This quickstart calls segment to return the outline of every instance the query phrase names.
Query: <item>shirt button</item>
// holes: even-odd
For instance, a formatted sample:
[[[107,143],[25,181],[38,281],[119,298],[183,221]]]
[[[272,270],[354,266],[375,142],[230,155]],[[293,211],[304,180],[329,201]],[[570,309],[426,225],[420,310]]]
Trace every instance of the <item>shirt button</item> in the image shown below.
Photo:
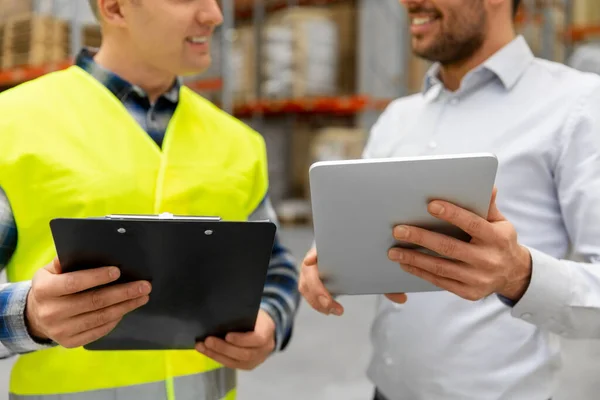
[[[525,313],[521,315],[521,318],[525,320],[531,320],[532,316],[533,317],[531,313]]]
[[[430,147],[428,148],[435,149],[437,147],[437,143],[434,141],[430,141],[428,145]]]
[[[392,366],[394,364],[392,358],[390,357],[385,357],[385,362],[386,366]]]
[[[450,104],[454,105],[458,104],[459,101],[458,98],[451,98],[450,103]]]

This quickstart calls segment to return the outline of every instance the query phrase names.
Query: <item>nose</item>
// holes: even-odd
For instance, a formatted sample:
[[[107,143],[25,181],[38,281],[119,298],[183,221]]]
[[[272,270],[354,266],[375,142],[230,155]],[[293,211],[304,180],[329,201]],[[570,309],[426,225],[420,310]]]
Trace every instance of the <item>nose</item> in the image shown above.
[[[199,13],[199,22],[203,25],[207,25],[215,27],[221,25],[223,22],[223,16],[219,6],[216,0],[205,0],[203,5]]]

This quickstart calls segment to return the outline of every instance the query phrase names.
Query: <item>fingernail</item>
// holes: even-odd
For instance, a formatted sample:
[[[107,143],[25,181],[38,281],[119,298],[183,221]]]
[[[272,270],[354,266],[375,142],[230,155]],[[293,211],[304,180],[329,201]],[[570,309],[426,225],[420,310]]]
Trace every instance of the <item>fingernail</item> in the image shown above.
[[[150,285],[143,283],[139,285],[139,293],[142,294],[146,294],[150,292]]]
[[[436,214],[441,214],[444,212],[444,208],[441,204],[437,203],[432,203],[429,208],[431,213]]]
[[[111,279],[115,279],[118,278],[120,272],[118,268],[114,267],[110,267],[108,272]]]
[[[330,310],[330,314],[331,313],[337,316],[341,316],[342,314],[341,310],[339,310],[335,308],[334,308]]]
[[[323,308],[327,308],[329,304],[329,301],[327,297],[322,295],[322,296],[319,297],[319,302]]]
[[[395,237],[400,239],[407,238],[408,234],[408,230],[407,228],[402,226],[399,226],[395,228],[394,233]]]
[[[403,252],[397,249],[391,249],[390,252],[389,256],[392,262],[393,261],[397,261],[395,262],[401,261],[404,257],[404,256]]]

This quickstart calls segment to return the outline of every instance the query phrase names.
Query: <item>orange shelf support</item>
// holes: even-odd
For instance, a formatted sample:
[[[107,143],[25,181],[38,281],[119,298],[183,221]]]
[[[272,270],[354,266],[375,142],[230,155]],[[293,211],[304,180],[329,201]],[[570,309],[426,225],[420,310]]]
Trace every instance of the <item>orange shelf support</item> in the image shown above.
[[[13,68],[4,70],[0,70],[0,87],[5,87],[14,86],[52,72],[65,69],[73,65],[72,60],[66,60],[61,62],[39,66],[26,66]],[[195,90],[202,91],[217,91],[222,89],[223,83],[221,78],[211,78],[207,79],[200,79],[186,83],[187,86]]]
[[[217,91],[221,90],[223,86],[223,82],[221,78],[208,78],[206,79],[202,79],[191,81],[186,83],[186,87],[187,86],[197,91]]]
[[[33,66],[26,66],[8,69],[6,70],[0,70],[0,87],[13,86],[39,77],[46,74],[67,68],[73,64],[71,60],[66,60],[58,63],[32,67]]]
[[[380,110],[384,108],[389,104],[390,100],[386,99],[371,100],[368,96],[360,95],[353,96],[323,97],[271,100],[265,100],[244,104],[237,105],[234,110],[235,116],[247,116],[255,114],[272,115],[292,113],[316,113],[346,115],[354,114],[369,109],[376,109]]]
[[[582,41],[591,36],[596,36],[600,35],[600,25],[588,25],[586,26],[571,26],[566,32],[566,38],[573,42],[577,42]]]

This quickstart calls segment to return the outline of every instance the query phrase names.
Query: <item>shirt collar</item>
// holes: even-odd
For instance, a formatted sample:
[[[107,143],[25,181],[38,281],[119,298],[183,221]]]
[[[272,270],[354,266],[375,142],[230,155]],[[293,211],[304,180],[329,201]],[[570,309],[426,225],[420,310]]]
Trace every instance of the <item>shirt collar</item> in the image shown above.
[[[472,72],[476,72],[479,70],[486,70],[492,72],[500,81],[506,90],[512,89],[532,61],[535,57],[523,36],[520,35],[489,58]],[[442,84],[439,78],[440,67],[440,63],[435,63],[429,69],[426,74],[423,82],[422,93],[425,94],[431,90],[433,86],[441,86]]]
[[[110,90],[118,99],[122,101],[133,92],[142,98],[148,98],[146,92],[138,86],[130,83],[116,74],[96,63],[93,57],[97,50],[90,48],[85,48],[81,50],[76,59],[75,64],[87,72]],[[171,103],[177,104],[179,100],[179,91],[182,84],[180,78],[177,78],[170,89],[161,96]]]

